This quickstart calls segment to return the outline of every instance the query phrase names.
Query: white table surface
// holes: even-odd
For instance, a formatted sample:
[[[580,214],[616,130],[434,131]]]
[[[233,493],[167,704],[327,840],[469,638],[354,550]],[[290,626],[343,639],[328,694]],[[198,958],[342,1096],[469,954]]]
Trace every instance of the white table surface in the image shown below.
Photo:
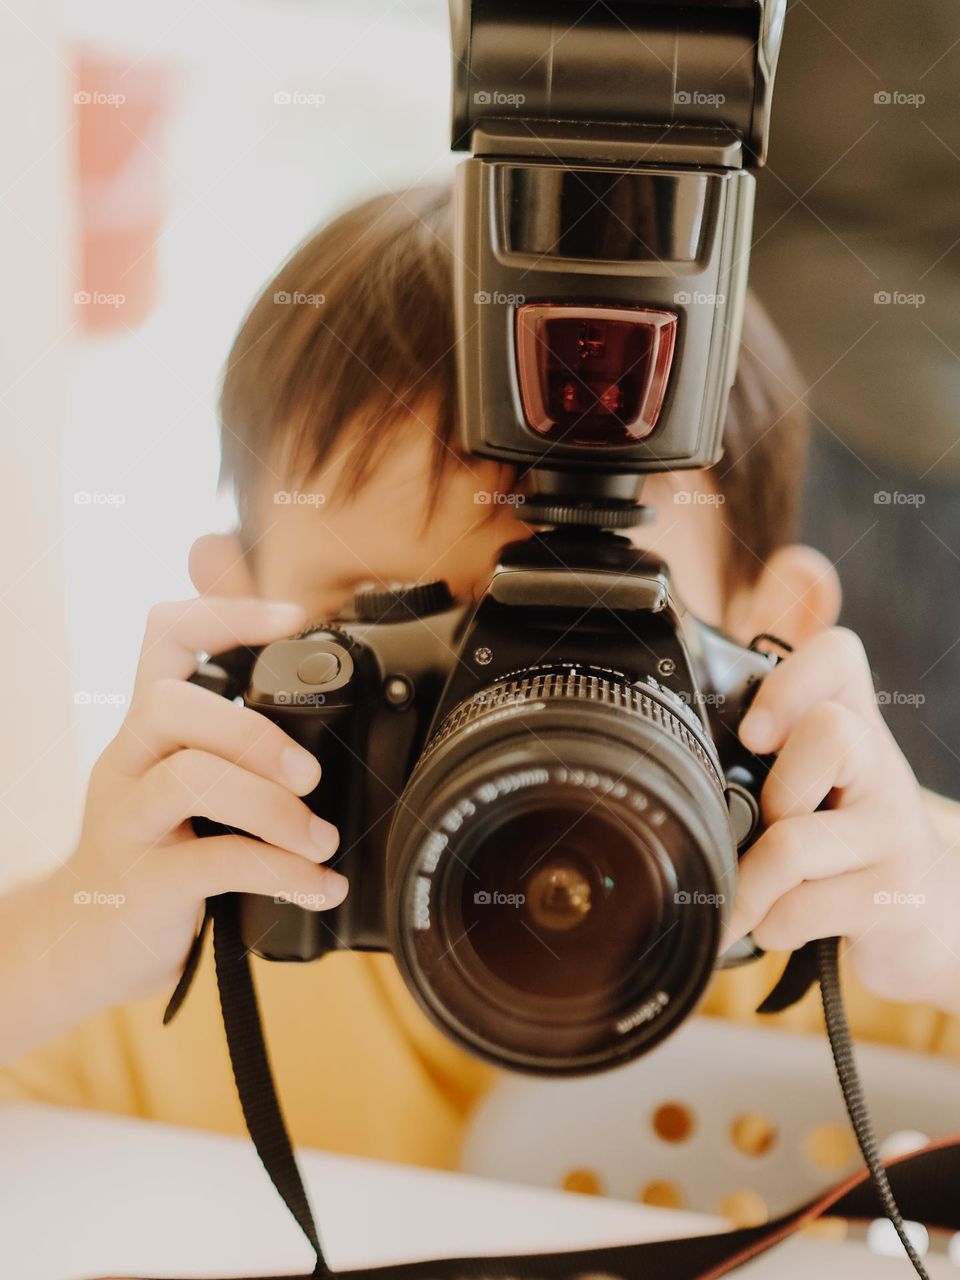
[[[0,1106],[0,1277],[4,1280],[83,1280],[95,1276],[216,1276],[309,1270],[311,1253],[270,1185],[248,1141],[204,1134],[158,1124],[32,1105]],[[518,1252],[618,1244],[717,1229],[716,1219],[313,1152],[303,1152],[301,1162],[332,1266],[345,1268],[445,1255]],[[894,1280],[914,1274],[906,1261],[874,1257],[857,1244],[795,1239],[737,1273],[752,1280],[842,1276],[847,1280]],[[940,1258],[930,1258],[931,1276],[958,1278],[960,1270]]]

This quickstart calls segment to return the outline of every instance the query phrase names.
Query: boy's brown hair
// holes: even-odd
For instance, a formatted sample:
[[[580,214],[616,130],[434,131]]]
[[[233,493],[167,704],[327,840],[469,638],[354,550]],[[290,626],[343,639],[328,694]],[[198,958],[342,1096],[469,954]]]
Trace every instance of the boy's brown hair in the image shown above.
[[[435,432],[432,483],[439,486],[447,467],[463,461],[457,431],[451,187],[445,184],[375,197],[353,207],[312,235],[289,259],[249,312],[229,356],[221,393],[223,478],[233,484],[245,520],[254,485],[265,464],[282,468],[285,479],[310,476],[338,451],[345,452],[341,498],[357,490],[413,417],[422,419]],[[726,561],[727,590],[752,583],[771,553],[794,536],[805,460],[807,421],[801,381],[785,344],[755,297],[747,296],[737,377],[730,398],[724,434],[724,456],[712,473],[730,539]]]

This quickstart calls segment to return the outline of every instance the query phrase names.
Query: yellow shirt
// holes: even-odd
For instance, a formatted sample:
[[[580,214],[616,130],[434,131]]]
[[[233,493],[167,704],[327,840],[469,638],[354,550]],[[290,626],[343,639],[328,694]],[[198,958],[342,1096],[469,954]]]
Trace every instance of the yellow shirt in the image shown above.
[[[407,991],[391,956],[335,953],[312,965],[253,963],[270,1053],[287,1121],[296,1143],[315,1148],[441,1168],[456,1168],[464,1122],[492,1072],[459,1049],[429,1023]],[[0,1101],[29,1100],[148,1118],[225,1133],[244,1133],[219,1008],[210,943],[184,1006],[168,1027],[162,1025],[165,996],[108,1011],[0,1072]]]
[[[471,1108],[494,1077],[493,1072],[452,1045],[419,1011],[389,956],[337,953],[311,965],[254,964],[271,1056],[291,1132],[296,1143],[322,1149],[439,1168],[456,1168],[461,1141]],[[163,997],[110,1011],[0,1073],[0,1100],[35,1100],[149,1118],[220,1132],[244,1132],[220,1018],[211,952],[209,945],[192,992],[171,1027],[162,1027]],[[844,982],[855,1037],[960,1057],[959,1021],[929,1008],[890,1004],[867,994],[848,973]],[[758,1019],[753,1010],[775,983],[785,958],[771,955],[751,965],[715,976],[701,1010],[705,1013],[823,1034],[817,991],[783,1014]]]
[[[841,979],[848,1019],[854,1039],[884,1044],[920,1052],[938,1053],[960,1061],[960,1020],[929,1006],[893,1003],[873,995],[864,988],[841,959]],[[770,954],[741,968],[716,973],[699,1012],[758,1026],[825,1035],[819,991],[816,985],[794,1006],[778,1014],[757,1016],[755,1009],[774,987],[787,959],[785,955]]]

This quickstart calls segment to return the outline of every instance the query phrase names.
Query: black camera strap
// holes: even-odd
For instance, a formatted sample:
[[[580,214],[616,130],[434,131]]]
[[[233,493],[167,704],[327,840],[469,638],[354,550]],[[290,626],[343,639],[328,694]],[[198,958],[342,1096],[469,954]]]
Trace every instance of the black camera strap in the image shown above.
[[[903,1217],[946,1231],[960,1230],[960,1140],[944,1140],[883,1166],[856,1068],[851,1037],[843,1006],[838,969],[838,938],[813,941],[793,954],[778,984],[758,1010],[769,1013],[793,1004],[818,979],[833,1056],[844,1100],[866,1166],[861,1171],[796,1209],[760,1226],[693,1237],[571,1251],[491,1257],[450,1258],[334,1272],[327,1262],[284,1119],[270,1065],[248,953],[240,937],[237,902],[233,894],[211,899],[204,923],[165,1016],[167,1022],[179,1008],[195,974],[200,951],[212,920],[216,969],[224,1024],[235,1079],[247,1128],[269,1177],[316,1254],[314,1271],[275,1280],[304,1280],[334,1277],[338,1280],[575,1280],[591,1273],[615,1280],[710,1280],[727,1274],[821,1216],[872,1220],[884,1215],[891,1221],[918,1277],[928,1275],[904,1228]]]

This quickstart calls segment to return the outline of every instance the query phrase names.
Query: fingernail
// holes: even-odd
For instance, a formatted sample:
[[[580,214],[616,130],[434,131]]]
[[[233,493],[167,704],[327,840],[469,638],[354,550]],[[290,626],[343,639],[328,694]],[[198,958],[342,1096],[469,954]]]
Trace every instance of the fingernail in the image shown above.
[[[756,708],[749,711],[741,724],[740,733],[741,740],[750,750],[761,751],[769,750],[772,745],[775,723],[772,714],[764,708]]]
[[[736,927],[731,928],[729,925],[724,927],[722,931],[718,955],[723,956],[738,941],[742,934]]]
[[[285,748],[282,755],[282,770],[285,779],[298,794],[304,794],[314,789],[320,777],[320,767],[315,758],[302,748],[292,745]]]
[[[334,871],[328,871],[325,876],[324,885],[324,900],[323,909],[330,909],[342,904],[348,892],[349,882],[346,877]]]
[[[308,830],[311,843],[318,852],[324,857],[330,857],[336,850],[339,843],[339,834],[337,828],[332,824],[314,815],[310,820]]]

